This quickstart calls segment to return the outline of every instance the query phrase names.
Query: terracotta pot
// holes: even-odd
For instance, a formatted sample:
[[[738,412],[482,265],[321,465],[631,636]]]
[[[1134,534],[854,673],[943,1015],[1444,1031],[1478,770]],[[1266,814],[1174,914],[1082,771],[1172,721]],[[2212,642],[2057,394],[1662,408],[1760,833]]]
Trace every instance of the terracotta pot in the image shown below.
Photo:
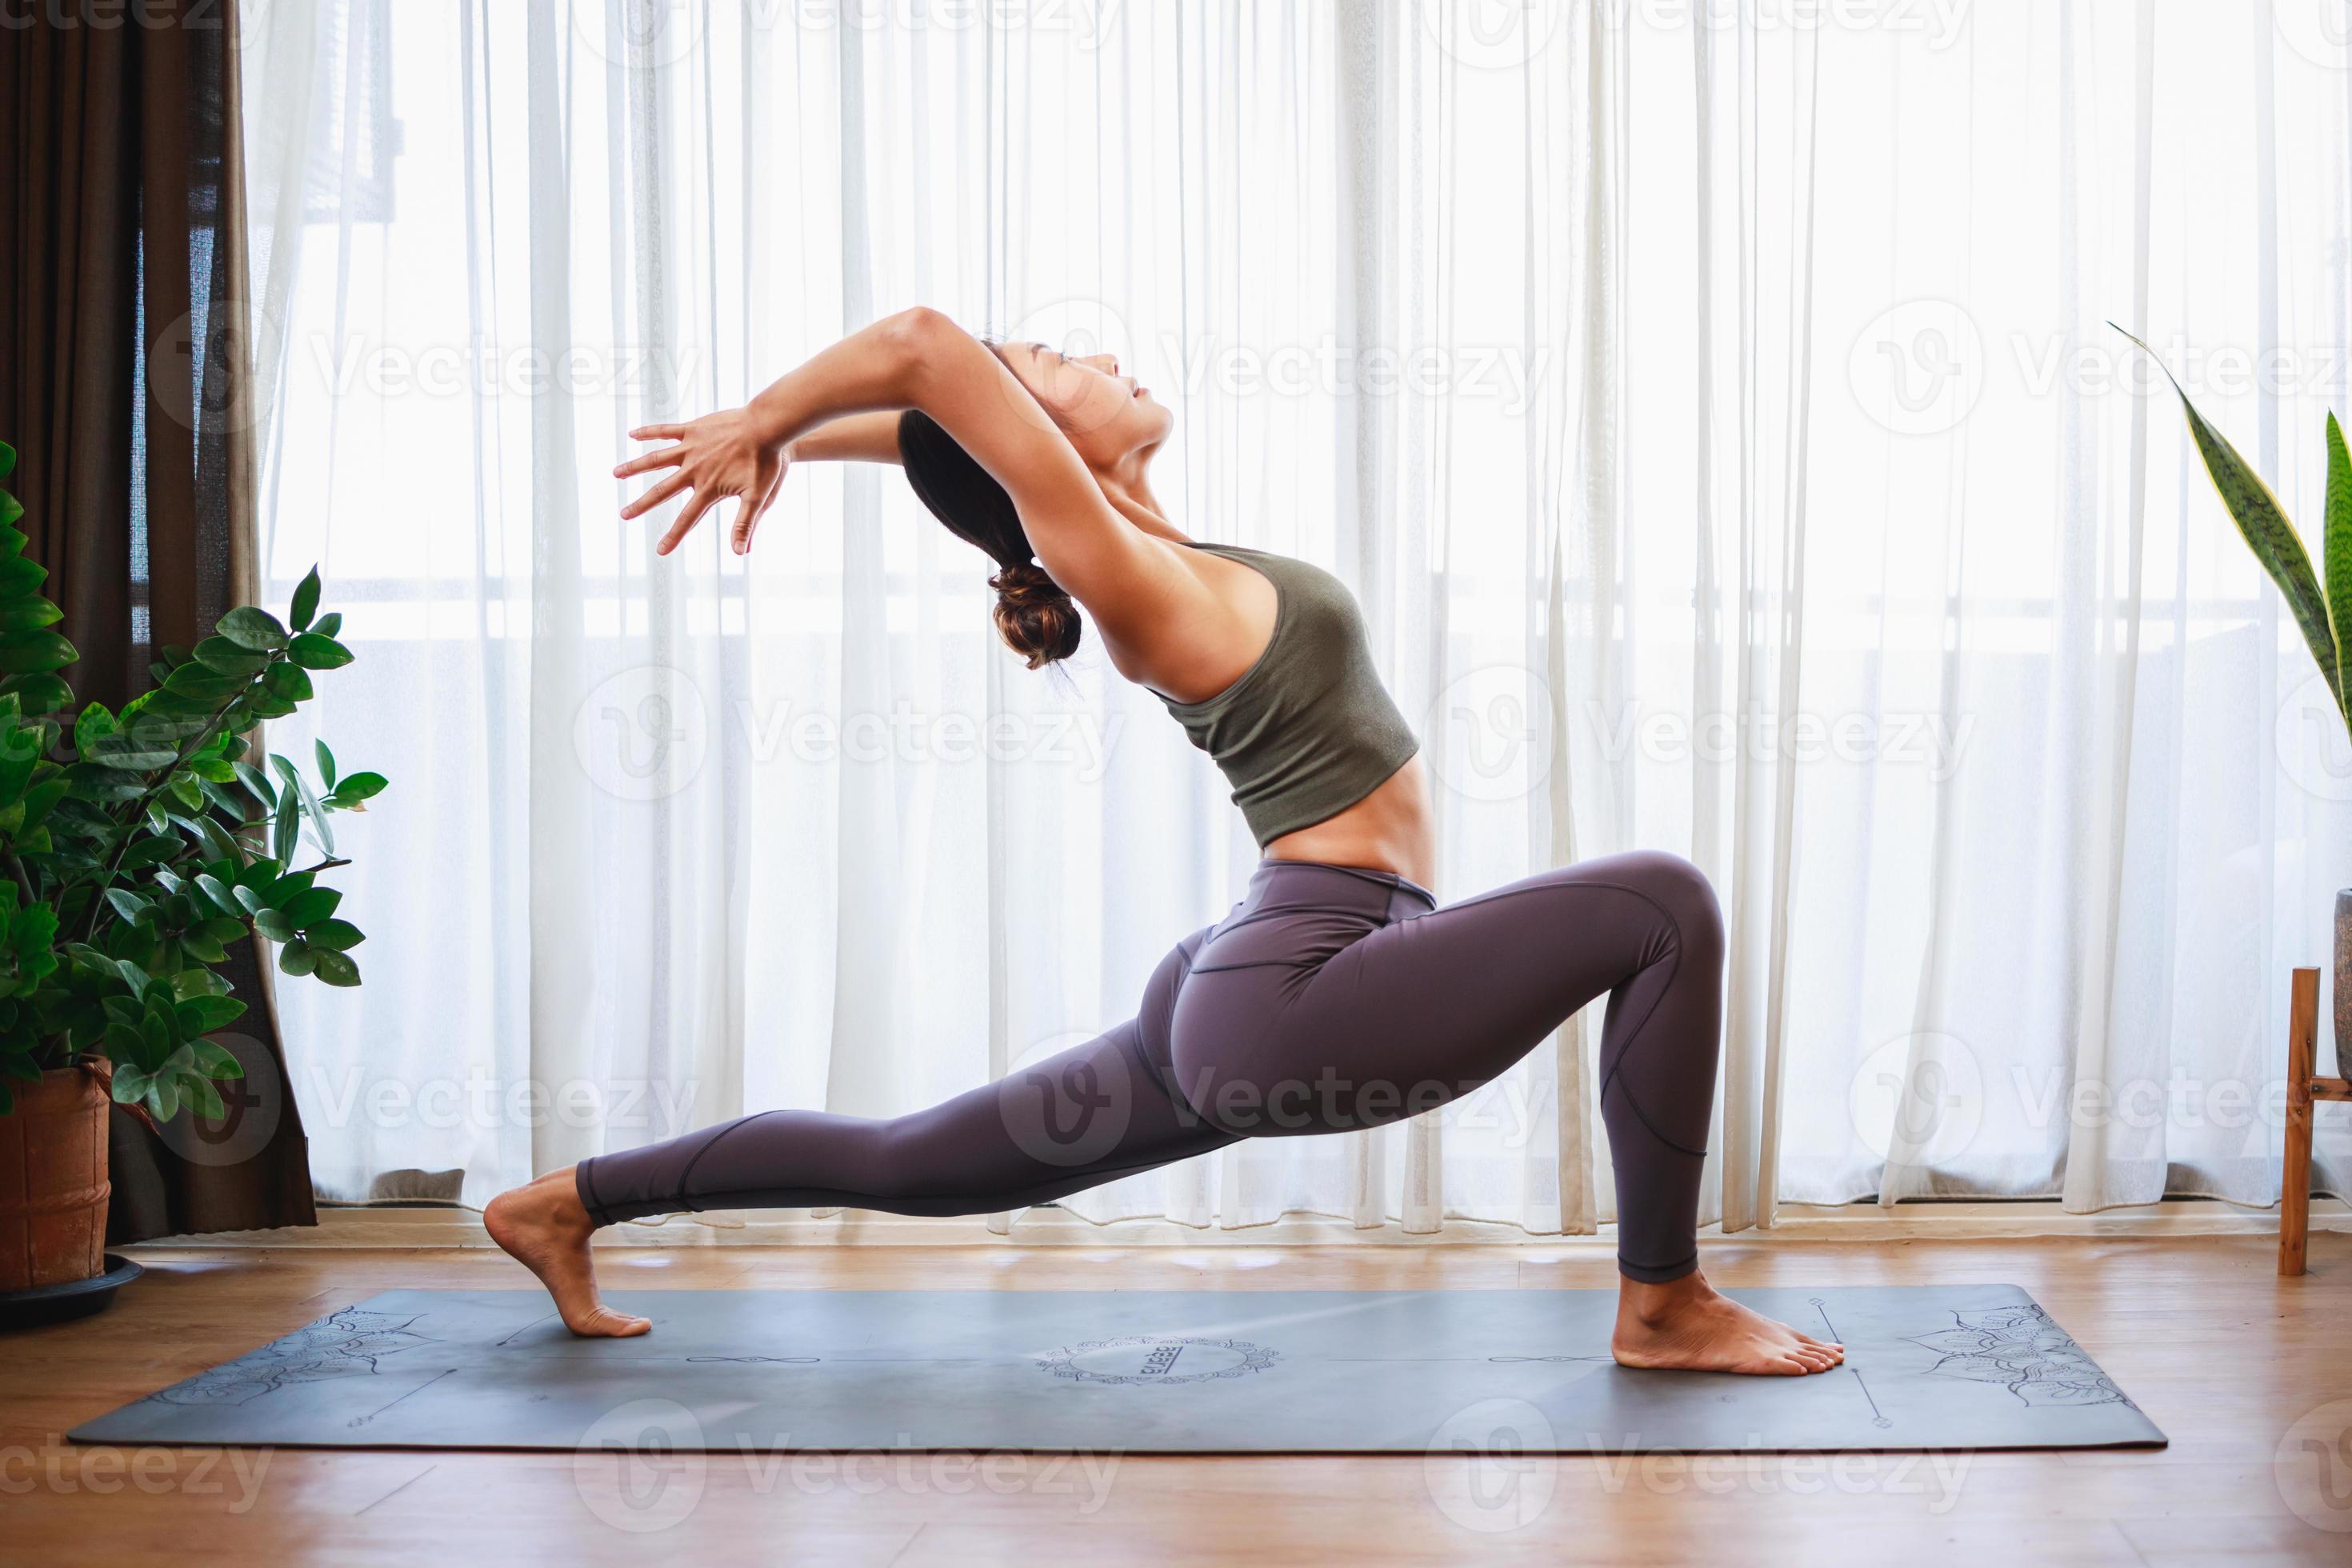
[[[15,1290],[88,1279],[103,1272],[108,1198],[108,1108],[111,1100],[99,1075],[83,1068],[47,1071],[38,1084],[14,1084],[15,1108],[0,1119],[0,1290]]]

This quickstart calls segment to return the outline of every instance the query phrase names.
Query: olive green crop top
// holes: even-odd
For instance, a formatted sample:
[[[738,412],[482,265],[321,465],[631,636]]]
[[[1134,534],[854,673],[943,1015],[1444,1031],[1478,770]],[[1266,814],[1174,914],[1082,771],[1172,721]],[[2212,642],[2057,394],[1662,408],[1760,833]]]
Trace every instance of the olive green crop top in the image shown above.
[[[1243,547],[1196,542],[1191,546],[1237,561],[1265,574],[1276,590],[1277,609],[1272,636],[1260,658],[1226,689],[1201,702],[1182,703],[1157,693],[1196,746],[1207,752],[1225,775],[1258,846],[1328,819],[1370,795],[1417,752],[1420,744],[1374,669],[1359,606],[1345,584],[1308,563]]]

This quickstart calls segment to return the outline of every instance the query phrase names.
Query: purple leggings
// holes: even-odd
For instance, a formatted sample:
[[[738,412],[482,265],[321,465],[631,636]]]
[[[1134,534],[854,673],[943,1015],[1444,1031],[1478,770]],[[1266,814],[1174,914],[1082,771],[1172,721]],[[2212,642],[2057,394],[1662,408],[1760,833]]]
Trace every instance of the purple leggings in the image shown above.
[[[925,1215],[993,1213],[1037,1204],[1252,1137],[1333,1132],[1381,1126],[1454,1100],[1502,1073],[1600,993],[1611,993],[1599,1065],[1601,1102],[1617,1181],[1620,1270],[1635,1280],[1667,1282],[1695,1269],[1696,1209],[1718,1055],[1723,937],[1716,899],[1702,873],[1673,855],[1638,851],[1554,869],[1440,909],[1426,890],[1395,875],[1309,862],[1265,860],[1227,917],[1178,943],[1150,977],[1138,1016],[1097,1038],[926,1110],[883,1121],[777,1110],[578,1164],[577,1193],[596,1224],[702,1208],[851,1207]]]

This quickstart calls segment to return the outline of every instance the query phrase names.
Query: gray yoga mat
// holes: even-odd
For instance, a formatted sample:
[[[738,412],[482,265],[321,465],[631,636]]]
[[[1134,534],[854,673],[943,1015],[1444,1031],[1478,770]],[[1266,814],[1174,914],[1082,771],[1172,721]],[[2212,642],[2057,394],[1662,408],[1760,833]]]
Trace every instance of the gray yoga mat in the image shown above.
[[[74,1440],[104,1443],[709,1451],[928,1449],[1131,1453],[1508,1451],[1525,1453],[2158,1447],[2168,1439],[2023,1289],[1992,1285],[1730,1291],[1755,1309],[1847,1345],[1845,1367],[1805,1379],[1626,1371],[1608,1359],[1614,1291],[1511,1290],[1250,1292],[868,1291],[614,1291],[613,1304],[654,1320],[653,1333],[628,1341],[572,1339],[537,1290],[387,1291],[73,1430]]]

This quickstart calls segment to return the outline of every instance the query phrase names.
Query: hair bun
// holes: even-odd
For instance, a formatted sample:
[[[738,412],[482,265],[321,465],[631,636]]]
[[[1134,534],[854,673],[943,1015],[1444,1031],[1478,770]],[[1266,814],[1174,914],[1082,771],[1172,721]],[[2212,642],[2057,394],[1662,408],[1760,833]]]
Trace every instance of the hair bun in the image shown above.
[[[992,616],[1002,637],[1032,670],[1070,657],[1079,647],[1082,624],[1075,602],[1043,568],[1028,562],[1004,566],[988,581],[998,595]]]

